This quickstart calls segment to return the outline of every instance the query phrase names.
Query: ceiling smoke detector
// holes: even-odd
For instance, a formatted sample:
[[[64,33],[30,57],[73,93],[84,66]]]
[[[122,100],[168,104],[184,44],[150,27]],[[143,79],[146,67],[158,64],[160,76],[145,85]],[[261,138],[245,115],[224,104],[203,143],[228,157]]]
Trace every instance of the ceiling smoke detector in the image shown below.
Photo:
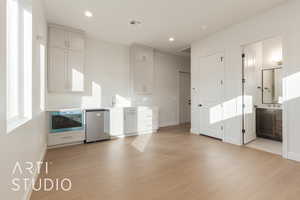
[[[136,26],[141,24],[141,21],[136,20],[132,20],[128,23],[131,25]]]

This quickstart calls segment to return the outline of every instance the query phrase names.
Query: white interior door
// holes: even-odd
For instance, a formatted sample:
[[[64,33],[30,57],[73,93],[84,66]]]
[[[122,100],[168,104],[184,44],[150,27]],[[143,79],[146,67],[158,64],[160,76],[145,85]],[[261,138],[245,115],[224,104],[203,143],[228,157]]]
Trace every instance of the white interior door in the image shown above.
[[[224,91],[223,93],[224,71],[224,58],[223,54],[219,53],[206,57],[202,57],[200,60],[199,73],[199,87],[198,92],[199,98],[199,105],[198,105],[200,116],[200,134],[206,135],[214,138],[223,139],[224,126],[223,125],[223,105],[222,107]]]
[[[261,76],[258,76],[261,74],[261,70],[259,66],[261,61],[260,54],[260,45],[250,45],[244,48],[245,59],[244,57],[244,77],[245,81],[243,85],[244,89],[244,126],[245,131],[244,138],[244,144],[250,143],[252,141],[256,139],[256,122],[255,105],[259,103],[257,98],[261,95],[261,91],[257,88],[261,83]]]
[[[180,92],[179,90],[180,96],[180,123],[182,124],[189,123],[191,120],[191,78],[189,73],[184,73],[180,72],[179,74],[180,84]]]

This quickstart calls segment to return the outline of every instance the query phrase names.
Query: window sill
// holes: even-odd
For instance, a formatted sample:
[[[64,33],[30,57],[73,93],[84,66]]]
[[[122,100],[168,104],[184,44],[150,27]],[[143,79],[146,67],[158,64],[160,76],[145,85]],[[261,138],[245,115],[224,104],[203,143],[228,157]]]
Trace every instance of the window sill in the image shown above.
[[[8,120],[7,125],[7,133],[11,133],[11,132],[24,124],[30,120],[29,118],[19,117],[15,118],[10,120]]]

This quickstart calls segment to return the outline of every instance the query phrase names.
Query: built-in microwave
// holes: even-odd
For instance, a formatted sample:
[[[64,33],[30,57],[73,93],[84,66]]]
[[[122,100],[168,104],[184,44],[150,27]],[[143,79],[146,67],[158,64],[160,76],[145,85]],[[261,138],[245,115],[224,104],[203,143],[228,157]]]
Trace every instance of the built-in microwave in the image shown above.
[[[65,132],[69,131],[73,131],[84,130],[84,115],[82,111],[65,111],[61,112],[50,112],[50,132],[53,133]]]

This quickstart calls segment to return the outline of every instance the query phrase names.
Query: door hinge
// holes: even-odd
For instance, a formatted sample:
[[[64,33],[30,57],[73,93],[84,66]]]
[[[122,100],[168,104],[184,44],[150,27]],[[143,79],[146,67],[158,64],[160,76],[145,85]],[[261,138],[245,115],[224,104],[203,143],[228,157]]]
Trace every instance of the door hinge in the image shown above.
[[[220,57],[220,61],[223,62],[224,61],[224,57]]]
[[[244,77],[242,80],[242,83],[246,83],[246,79]]]
[[[224,129],[224,127],[222,125],[221,128],[222,132]]]
[[[221,79],[220,84],[223,85],[224,81],[222,80]]]
[[[245,134],[246,132],[246,130],[244,129],[242,129],[242,133]]]
[[[245,58],[245,54],[243,52],[242,57],[243,58]]]

